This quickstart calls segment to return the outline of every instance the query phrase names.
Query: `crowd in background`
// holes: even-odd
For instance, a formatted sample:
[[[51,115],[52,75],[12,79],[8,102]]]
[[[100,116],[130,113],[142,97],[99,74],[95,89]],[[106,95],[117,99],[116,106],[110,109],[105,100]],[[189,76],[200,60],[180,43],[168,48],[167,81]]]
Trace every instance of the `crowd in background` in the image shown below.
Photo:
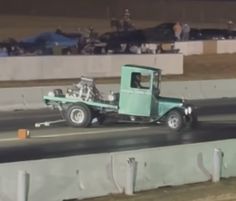
[[[58,42],[54,42],[49,48],[47,44],[48,42],[45,38],[45,34],[39,35],[32,43],[32,38],[31,41],[17,41],[12,38],[10,38],[0,43],[0,57],[8,56],[31,55],[69,55],[80,54],[84,55],[93,54],[123,53],[153,53],[143,44],[125,43],[121,43],[117,45],[112,44],[112,48],[104,42],[100,40],[99,35],[94,28],[91,26],[85,29],[78,28],[77,33],[65,33],[60,26],[55,30],[55,34],[75,40],[77,40],[76,44],[67,46],[66,45],[62,45]],[[129,9],[125,9],[121,19],[112,18],[110,22],[111,30],[114,32],[127,32],[135,30],[136,28],[131,18],[131,14]],[[162,47],[160,46],[157,51],[161,54]]]
[[[0,56],[36,55],[71,55],[80,54],[84,55],[97,54],[110,54],[117,53],[121,54],[123,53],[127,54],[132,53],[136,54],[153,53],[175,53],[179,50],[175,50],[172,44],[168,50],[163,48],[163,43],[166,41],[159,41],[166,39],[173,42],[178,41],[185,41],[190,40],[190,31],[194,32],[187,23],[182,23],[178,21],[175,23],[168,23],[161,25],[158,30],[154,28],[145,35],[145,33],[140,33],[140,30],[137,30],[132,20],[130,11],[129,9],[125,9],[121,19],[111,18],[110,25],[112,30],[111,35],[105,33],[102,38],[91,25],[87,30],[78,29],[76,33],[66,33],[59,27],[52,33],[43,33],[33,39],[30,37],[26,40],[20,41],[10,38],[7,40],[0,43]],[[148,44],[144,42],[143,36],[149,36],[152,35],[156,44],[156,48],[154,50],[148,47]],[[231,20],[227,22],[228,30],[226,34],[229,34],[233,32],[233,23]],[[195,30],[195,35],[201,39],[201,33]],[[166,38],[162,36],[166,33]],[[136,36],[136,42],[133,41]],[[55,40],[51,39],[55,38]]]

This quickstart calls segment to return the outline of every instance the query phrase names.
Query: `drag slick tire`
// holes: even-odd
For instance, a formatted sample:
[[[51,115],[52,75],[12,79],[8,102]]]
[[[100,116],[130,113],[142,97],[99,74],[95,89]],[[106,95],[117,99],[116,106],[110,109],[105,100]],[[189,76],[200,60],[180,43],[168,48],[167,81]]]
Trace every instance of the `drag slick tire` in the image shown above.
[[[65,118],[66,120],[69,125],[75,127],[88,127],[90,125],[92,118],[92,116],[90,108],[86,105],[82,103],[78,104],[71,105],[66,111],[65,116]]]
[[[170,129],[175,131],[179,131],[183,128],[185,123],[184,120],[184,116],[181,111],[177,110],[174,110],[170,111],[167,117],[166,122],[167,124]]]

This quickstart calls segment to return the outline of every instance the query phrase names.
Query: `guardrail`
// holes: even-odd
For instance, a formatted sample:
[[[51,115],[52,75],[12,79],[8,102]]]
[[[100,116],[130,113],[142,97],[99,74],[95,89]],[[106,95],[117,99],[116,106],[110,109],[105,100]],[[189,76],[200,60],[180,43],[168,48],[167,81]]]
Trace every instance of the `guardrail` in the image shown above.
[[[228,140],[212,142],[173,146],[109,153],[100,154],[82,155],[69,157],[29,161],[8,163],[0,164],[0,176],[1,180],[0,187],[0,199],[6,201],[13,201],[17,200],[24,201],[39,201],[44,200],[59,201],[78,198],[80,199],[107,195],[113,193],[125,193],[130,196],[135,192],[152,189],[164,186],[173,186],[207,181],[211,180],[216,183],[222,177],[226,178],[236,176],[236,161],[234,160],[236,153],[235,147],[236,145],[236,140]]]

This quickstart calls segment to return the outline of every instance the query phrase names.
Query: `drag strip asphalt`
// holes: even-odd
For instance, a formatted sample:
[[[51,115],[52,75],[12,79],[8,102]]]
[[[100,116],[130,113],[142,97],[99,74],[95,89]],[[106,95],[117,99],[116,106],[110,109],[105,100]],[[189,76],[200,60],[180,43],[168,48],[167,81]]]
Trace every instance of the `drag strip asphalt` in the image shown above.
[[[51,111],[47,109],[41,110],[6,112],[0,114],[0,163],[9,162],[31,160],[69,156],[81,154],[106,153],[117,151],[121,151],[146,148],[184,144],[229,139],[236,137],[236,103],[235,99],[225,99],[220,100],[208,100],[208,102],[198,101],[194,103],[197,107],[197,112],[199,115],[199,126],[193,130],[187,129],[181,132],[172,132],[164,125],[122,123],[108,122],[103,125],[94,125],[90,128],[72,128],[63,123],[56,124],[50,127],[34,128],[34,123],[42,121],[54,120],[59,118],[59,113]],[[17,139],[17,129],[24,128],[29,129],[30,133],[30,138],[23,140]]]

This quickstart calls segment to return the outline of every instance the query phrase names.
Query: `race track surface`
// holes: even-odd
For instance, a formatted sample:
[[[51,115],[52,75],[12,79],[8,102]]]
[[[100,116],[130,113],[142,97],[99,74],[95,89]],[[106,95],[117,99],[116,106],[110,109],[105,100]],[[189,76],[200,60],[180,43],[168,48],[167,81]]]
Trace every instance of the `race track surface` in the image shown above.
[[[47,109],[27,111],[1,112],[0,117],[0,163],[7,162],[30,160],[58,157],[86,154],[120,151],[165,146],[177,145],[191,143],[203,142],[235,138],[236,122],[236,99],[219,99],[215,100],[195,101],[190,102],[197,106],[197,112],[199,115],[199,124],[197,128],[193,129],[187,129],[181,132],[175,132],[171,131],[164,125],[142,124],[120,123],[111,121],[107,122],[103,125],[94,124],[91,128],[72,128],[63,123],[56,124],[50,127],[34,128],[34,123],[39,122],[58,119],[59,115],[58,113]],[[30,138],[23,140],[17,139],[17,130],[20,128],[25,128],[30,130]]]

